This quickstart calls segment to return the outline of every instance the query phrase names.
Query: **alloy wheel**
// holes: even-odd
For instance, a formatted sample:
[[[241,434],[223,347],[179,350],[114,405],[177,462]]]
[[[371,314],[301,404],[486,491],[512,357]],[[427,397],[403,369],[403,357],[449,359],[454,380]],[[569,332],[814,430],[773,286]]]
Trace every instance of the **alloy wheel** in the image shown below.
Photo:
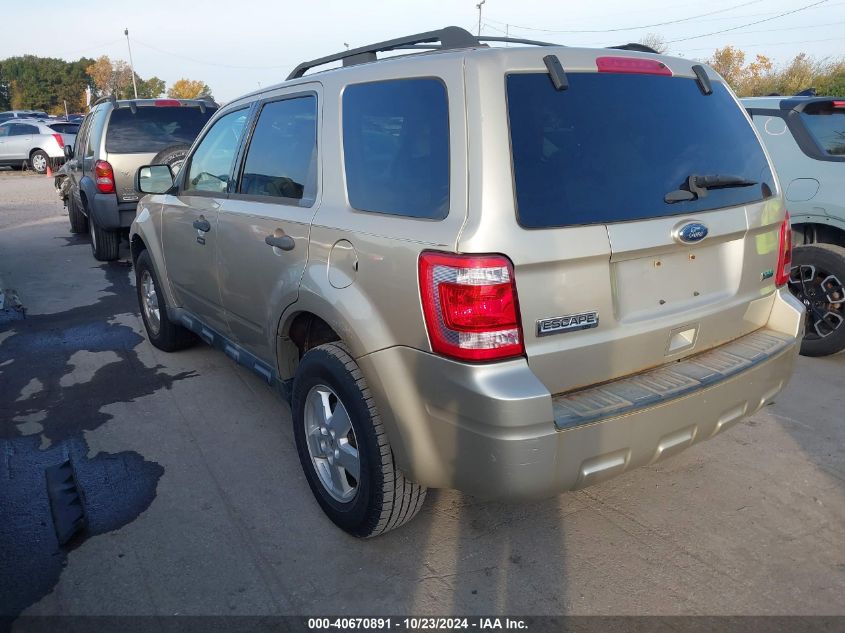
[[[161,323],[161,315],[154,280],[149,270],[144,270],[141,275],[140,283],[141,287],[141,295],[143,311],[148,325],[153,334],[158,334]]]
[[[793,295],[803,303],[807,312],[806,337],[812,339],[825,338],[840,328],[845,320],[845,287],[837,276],[814,265],[800,265],[792,268],[789,281],[789,288]]]
[[[311,388],[305,400],[304,416],[305,436],[311,460],[320,481],[327,492],[337,501],[348,502],[354,498],[358,490],[360,475],[360,462],[357,439],[347,410],[334,391],[327,386],[318,385]]]

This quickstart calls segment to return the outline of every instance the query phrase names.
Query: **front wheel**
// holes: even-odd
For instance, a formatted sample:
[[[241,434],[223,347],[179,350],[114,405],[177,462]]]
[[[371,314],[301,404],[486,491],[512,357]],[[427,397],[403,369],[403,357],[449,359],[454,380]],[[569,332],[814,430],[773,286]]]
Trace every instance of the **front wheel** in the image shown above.
[[[361,370],[342,343],[328,343],[309,350],[302,359],[295,376],[291,407],[297,451],[310,488],[325,514],[340,528],[357,537],[373,537],[400,526],[412,519],[422,507],[427,489],[412,482],[396,467],[385,430]]]
[[[138,257],[135,263],[137,295],[142,318],[148,338],[155,347],[167,352],[171,352],[186,348],[193,344],[197,338],[193,333],[168,319],[166,299],[161,289],[148,251],[144,250]]]
[[[845,349],[845,260],[845,248],[834,245],[818,243],[796,247],[793,249],[792,268],[788,286],[793,295],[803,303],[807,312],[806,328],[800,351],[804,356],[824,356],[836,353]]]

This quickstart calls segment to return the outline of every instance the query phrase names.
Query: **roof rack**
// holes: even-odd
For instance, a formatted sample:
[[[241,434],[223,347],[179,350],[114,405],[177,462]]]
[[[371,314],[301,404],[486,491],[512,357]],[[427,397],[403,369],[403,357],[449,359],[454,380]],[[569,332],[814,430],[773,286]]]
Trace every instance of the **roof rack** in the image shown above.
[[[410,35],[344,51],[324,57],[301,63],[288,75],[287,80],[299,78],[312,68],[337,61],[342,61],[345,67],[379,60],[376,53],[396,50],[444,50],[486,46],[485,42],[502,42],[543,46],[560,46],[558,44],[518,38],[483,36],[475,36],[463,28],[451,26],[442,29]]]
[[[105,102],[109,101],[116,104],[117,99],[114,94],[110,94],[101,97],[96,100],[91,107],[98,105]]]
[[[442,29],[420,33],[359,47],[301,63],[287,76],[287,80],[301,78],[308,71],[316,67],[342,60],[343,67],[378,61],[377,53],[398,50],[444,50],[487,46],[486,42],[510,43],[540,46],[563,46],[557,43],[518,38],[487,36],[475,36],[465,29],[454,26],[449,26]],[[629,43],[609,48],[658,54],[656,50],[642,44]]]
[[[614,49],[642,52],[656,54],[660,54],[658,51],[646,45],[638,43],[629,43],[625,44],[607,47]]]

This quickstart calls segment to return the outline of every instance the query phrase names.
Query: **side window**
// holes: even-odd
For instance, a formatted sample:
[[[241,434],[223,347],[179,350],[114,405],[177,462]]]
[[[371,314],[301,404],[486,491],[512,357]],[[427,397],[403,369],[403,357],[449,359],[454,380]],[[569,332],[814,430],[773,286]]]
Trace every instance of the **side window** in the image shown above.
[[[216,121],[195,150],[190,160],[189,172],[183,186],[183,191],[201,191],[217,193],[226,193],[233,164],[249,115],[247,108],[228,113]]]
[[[343,146],[348,198],[351,206],[358,210],[430,219],[442,219],[447,215],[449,206],[449,132],[447,91],[444,84],[435,78],[420,78],[351,85],[343,93]]]
[[[298,200],[301,206],[312,206],[316,195],[316,150],[316,97],[304,96],[268,103],[263,106],[253,133],[247,153],[242,177],[238,189],[241,194]]]
[[[801,118],[810,133],[821,147],[823,151],[832,156],[845,156],[845,102],[836,101],[824,103],[809,104],[801,114]]]
[[[109,112],[106,108],[102,108],[94,114],[88,128],[84,154],[84,158],[92,160],[95,156],[99,147],[103,129],[104,129]]]
[[[10,135],[11,125],[4,125],[0,126],[0,137],[5,137]]]
[[[93,115],[94,114],[90,114],[84,119],[74,142],[74,156],[81,159],[81,150],[87,141],[87,135]]]
[[[12,129],[10,133],[11,136],[19,135],[23,135],[38,134],[38,130],[37,127],[30,125],[17,123],[12,125]]]

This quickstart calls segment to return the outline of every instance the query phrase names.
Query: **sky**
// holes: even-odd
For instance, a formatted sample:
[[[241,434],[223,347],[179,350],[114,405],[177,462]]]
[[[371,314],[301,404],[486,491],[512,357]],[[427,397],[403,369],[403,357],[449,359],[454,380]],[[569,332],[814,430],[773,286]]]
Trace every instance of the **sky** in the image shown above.
[[[183,77],[207,82],[218,101],[225,102],[247,92],[282,81],[299,62],[378,41],[453,25],[476,32],[478,24],[477,0],[299,0],[155,0],[111,1],[75,0],[63,10],[58,3],[35,13],[26,2],[0,0],[0,58],[26,54],[70,60],[107,55],[114,59],[129,59],[124,29],[128,27],[135,70],[143,79],[155,75],[170,84]],[[669,42],[669,54],[706,60],[716,48],[734,44],[752,54],[763,53],[781,65],[802,51],[818,58],[845,58],[845,0],[715,0],[706,3],[689,0],[661,0],[574,2],[544,0],[486,0],[482,8],[482,33],[557,42],[573,46],[605,46],[637,41],[647,33],[657,33]]]

